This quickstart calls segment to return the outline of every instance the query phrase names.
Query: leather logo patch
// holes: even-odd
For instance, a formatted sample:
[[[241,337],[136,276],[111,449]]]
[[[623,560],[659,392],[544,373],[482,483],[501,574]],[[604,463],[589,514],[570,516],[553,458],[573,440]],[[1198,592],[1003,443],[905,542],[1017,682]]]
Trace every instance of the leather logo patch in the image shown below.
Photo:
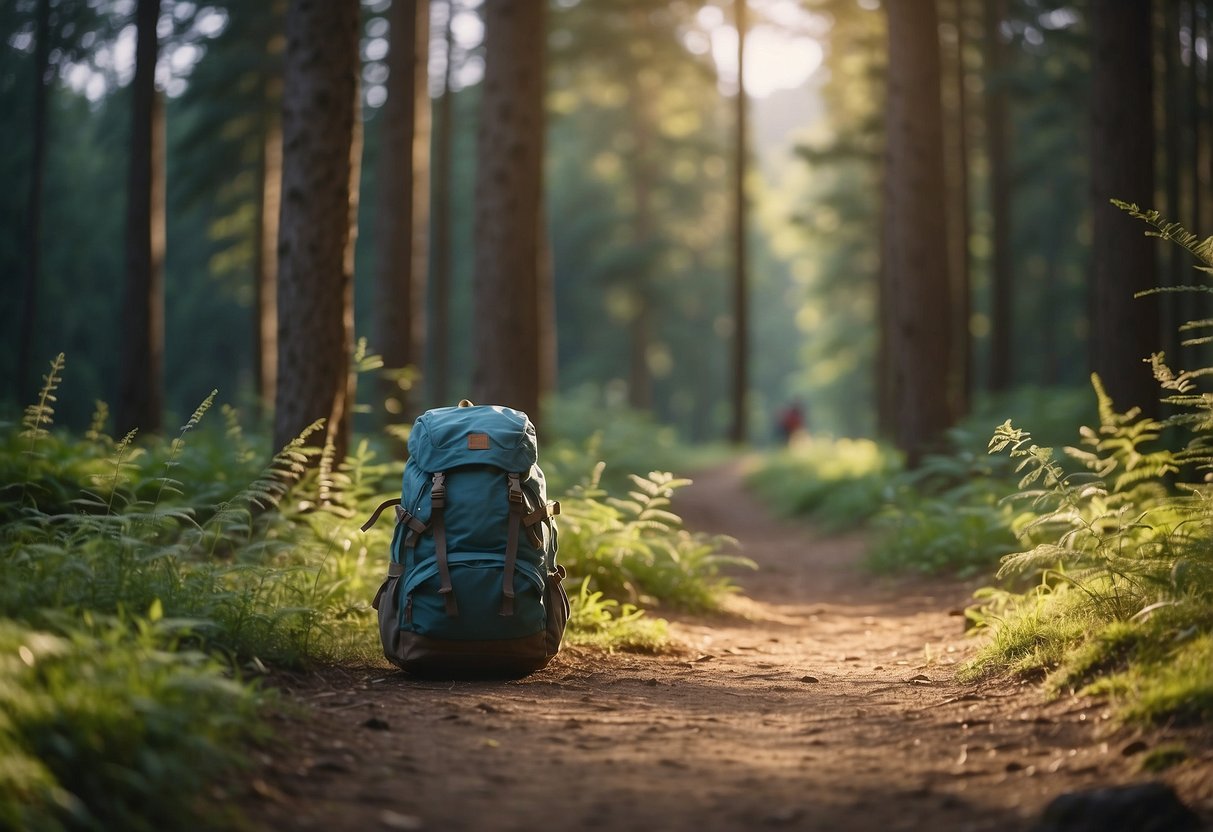
[[[467,441],[467,446],[469,450],[486,450],[490,448],[490,442],[488,434],[476,433],[468,434]]]

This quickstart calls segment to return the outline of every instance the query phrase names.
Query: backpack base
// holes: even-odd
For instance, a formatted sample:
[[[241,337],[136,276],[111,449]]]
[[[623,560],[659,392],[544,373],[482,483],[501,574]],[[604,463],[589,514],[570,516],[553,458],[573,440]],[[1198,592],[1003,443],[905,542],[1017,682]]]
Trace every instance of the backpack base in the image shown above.
[[[549,663],[554,654],[549,654],[547,632],[542,632],[516,639],[473,641],[453,641],[433,638],[408,631],[396,630],[384,645],[386,658],[402,670],[421,676],[513,678],[521,677],[541,669]]]

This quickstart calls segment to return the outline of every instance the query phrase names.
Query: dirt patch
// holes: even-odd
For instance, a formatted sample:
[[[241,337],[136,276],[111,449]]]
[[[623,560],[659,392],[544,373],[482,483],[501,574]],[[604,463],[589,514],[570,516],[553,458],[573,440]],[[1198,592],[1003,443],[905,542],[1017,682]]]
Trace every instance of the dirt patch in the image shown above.
[[[703,473],[676,506],[693,528],[732,535],[762,569],[738,576],[746,595],[731,600],[729,616],[672,618],[672,631],[682,646],[675,655],[641,656],[566,650],[543,672],[512,682],[421,682],[384,666],[333,670],[277,680],[289,706],[276,718],[280,741],[259,759],[247,808],[254,821],[270,829],[372,830],[377,829],[486,830],[582,829],[727,830],[760,826],[828,830],[1011,830],[1025,828],[1052,797],[1065,791],[1145,780],[1137,770],[1144,751],[1179,736],[1193,755],[1166,775],[1187,802],[1207,815],[1213,810],[1213,751],[1172,730],[1144,736],[1114,726],[1104,703],[1080,700],[1045,703],[1033,686],[1008,683],[964,685],[954,680],[956,666],[974,649],[957,614],[973,588],[953,581],[879,581],[857,570],[863,542],[857,537],[818,539],[801,526],[774,520],[742,490],[736,465]]]

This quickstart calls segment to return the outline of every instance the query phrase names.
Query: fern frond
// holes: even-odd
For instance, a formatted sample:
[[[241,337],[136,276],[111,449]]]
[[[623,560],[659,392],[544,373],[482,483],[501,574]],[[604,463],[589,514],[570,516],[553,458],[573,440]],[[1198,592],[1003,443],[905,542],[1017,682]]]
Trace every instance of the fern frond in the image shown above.
[[[65,354],[61,352],[51,362],[50,371],[44,376],[37,403],[29,405],[24,412],[20,437],[26,439],[28,443],[23,453],[26,458],[26,470],[22,486],[21,503],[27,499],[34,470],[34,463],[38,456],[38,443],[49,434],[48,428],[52,425],[55,411],[53,404],[57,399],[55,395],[61,380],[61,373],[65,365]]]
[[[1144,210],[1135,204],[1113,199],[1112,204],[1136,218],[1143,220],[1155,230],[1146,233],[1177,244],[1208,266],[1213,266],[1213,236],[1201,240],[1197,235],[1190,232],[1181,224],[1164,220],[1160,212],[1152,209]]]
[[[1004,557],[995,576],[1000,578],[1053,568],[1058,564],[1073,556],[1074,552],[1052,543],[1041,543],[1030,550],[1010,554]]]
[[[172,468],[177,464],[176,459],[184,445],[184,438],[187,433],[197,427],[201,420],[212,405],[217,394],[217,389],[213,389],[209,395],[202,401],[181,429],[170,445],[169,454],[165,462],[163,475],[159,478],[160,487],[152,504],[154,508],[159,505],[160,500],[170,483],[180,485],[168,477]],[[179,490],[175,489],[180,494]]]
[[[93,414],[90,421],[90,425],[85,434],[85,438],[91,443],[99,443],[110,439],[104,432],[109,418],[109,406],[104,400],[96,400]]]

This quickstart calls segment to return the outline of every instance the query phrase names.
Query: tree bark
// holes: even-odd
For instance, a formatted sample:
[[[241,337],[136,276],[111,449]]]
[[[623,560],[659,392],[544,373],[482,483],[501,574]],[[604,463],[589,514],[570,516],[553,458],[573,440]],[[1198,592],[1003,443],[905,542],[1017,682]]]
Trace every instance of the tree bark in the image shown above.
[[[654,223],[651,206],[655,175],[653,169],[653,117],[650,110],[652,90],[642,74],[636,73],[628,78],[629,100],[628,112],[631,119],[634,147],[630,166],[633,204],[632,223],[632,241],[640,255],[641,266],[633,270],[630,276],[631,317],[629,324],[628,404],[634,410],[649,411],[653,404],[653,382],[648,360],[651,335],[651,257]],[[642,10],[638,8],[633,11],[633,26],[643,27],[646,21]]]
[[[430,292],[429,360],[430,374],[428,388],[432,400],[440,405],[449,403],[449,329],[451,269],[451,212],[453,119],[452,92],[451,88],[454,44],[452,22],[456,9],[455,0],[448,0],[445,30],[445,59],[442,94],[434,104],[433,124],[432,205],[432,262]]]
[[[1164,210],[1168,221],[1181,221],[1181,190],[1182,150],[1180,122],[1180,92],[1183,82],[1179,58],[1179,3],[1162,3],[1161,40],[1160,49],[1163,61],[1163,124],[1162,128],[1163,140]],[[1187,298],[1180,294],[1168,294],[1162,297],[1163,317],[1162,347],[1173,366],[1181,366],[1179,351],[1180,335],[1178,331]],[[1176,246],[1166,246],[1165,251],[1166,273],[1164,279],[1165,285],[1178,286],[1183,283],[1189,255]]]
[[[1091,368],[1099,374],[1116,407],[1122,411],[1138,405],[1150,416],[1157,411],[1157,388],[1145,359],[1159,347],[1157,297],[1136,300],[1133,293],[1156,286],[1154,241],[1133,229],[1131,219],[1108,202],[1113,198],[1148,205],[1154,200],[1154,157],[1150,2],[1126,3],[1119,0],[1094,0],[1091,9],[1092,83],[1091,174],[1093,224]]]
[[[38,291],[41,255],[41,233],[46,151],[48,140],[48,120],[50,32],[50,0],[39,0],[36,10],[30,177],[27,199],[27,215],[25,268],[22,292],[22,310],[17,371],[14,375],[14,394],[24,401],[32,396],[33,390],[27,388],[30,370],[34,363],[34,335],[36,328]]]
[[[359,152],[357,125],[360,7],[358,0],[292,0],[287,10],[283,103],[283,175],[279,238],[278,331],[279,355],[274,436],[275,447],[282,447],[316,419],[326,419],[326,442],[332,442],[337,460],[343,459],[348,446],[351,404],[349,400],[353,313],[352,286]]]
[[[895,418],[894,440],[913,467],[953,420],[948,396],[952,357],[951,332],[951,287],[948,274],[947,211],[943,150],[940,63],[937,16],[933,0],[900,0],[886,5],[889,24],[889,51],[885,209],[885,267],[887,276],[892,399]]]
[[[419,373],[423,364],[429,211],[429,178],[430,108],[428,89],[429,0],[393,0],[388,13],[390,42],[388,58],[387,98],[381,113],[381,147],[376,237],[377,260],[376,264],[375,345],[389,371],[411,370]],[[419,378],[391,378],[391,374],[380,377],[379,394],[383,397],[389,421],[414,417],[418,402]]]
[[[987,152],[989,161],[991,232],[990,276],[991,294],[991,321],[988,386],[992,392],[1004,392],[1010,389],[1013,379],[1013,331],[1014,327],[1010,230],[1010,166],[1008,150],[1011,126],[1007,113],[1007,99],[1003,75],[1007,68],[1007,50],[999,27],[1006,18],[1006,0],[991,0],[985,4],[986,75],[985,86]]]
[[[546,4],[529,0],[495,0],[482,6],[485,22],[485,67],[478,138],[475,225],[475,365],[473,377],[474,399],[479,403],[511,406],[538,416],[541,391],[540,310],[538,270],[541,244],[542,167],[544,140],[545,28]]]
[[[955,374],[953,407],[955,416],[961,416],[969,412],[973,387],[972,352],[970,331],[971,303],[971,275],[969,250],[970,226],[968,113],[966,84],[967,72],[965,57],[966,0],[955,0],[956,49],[954,70],[955,108],[953,115],[955,143],[955,162],[952,168],[953,173],[952,222],[953,261],[951,267],[954,282],[955,314]]]
[[[747,0],[734,0],[737,41],[738,86],[735,107],[734,210],[734,268],[732,286],[732,303],[734,326],[731,356],[732,370],[732,387],[731,396],[732,416],[729,437],[734,444],[743,443],[747,437],[748,362],[749,330],[747,252],[747,203],[745,186],[748,160],[747,137],[748,124],[744,66],[747,25]]]
[[[155,88],[155,70],[158,50],[157,31],[160,9],[160,0],[139,0],[136,9],[137,34],[134,78],[131,85],[132,113],[127,191],[126,236],[126,278],[122,311],[122,339],[119,392],[115,418],[119,436],[135,428],[155,433],[162,429],[164,316],[163,301],[163,261],[165,236],[163,103]]]
[[[277,298],[278,268],[278,233],[281,207],[282,133],[280,114],[276,111],[266,114],[263,127],[261,169],[261,189],[256,239],[254,302],[254,377],[258,404],[263,414],[272,413],[276,394],[278,361]],[[280,104],[281,89],[271,92],[267,90],[266,103]]]

